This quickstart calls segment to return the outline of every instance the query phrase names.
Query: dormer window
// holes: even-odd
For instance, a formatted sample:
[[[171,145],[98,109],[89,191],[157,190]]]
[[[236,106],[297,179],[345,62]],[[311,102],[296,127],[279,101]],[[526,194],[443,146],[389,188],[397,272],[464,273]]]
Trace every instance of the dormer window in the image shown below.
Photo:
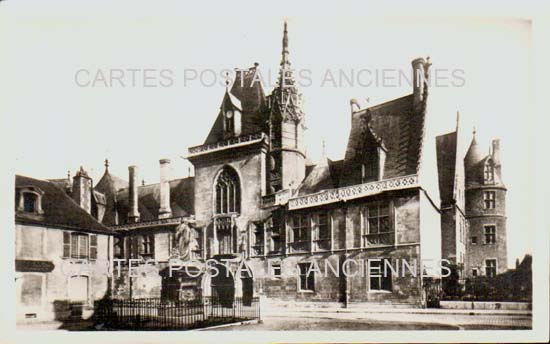
[[[233,134],[234,132],[234,114],[233,110],[227,110],[225,114],[225,131],[228,133]]]
[[[485,183],[493,183],[494,181],[494,168],[490,162],[489,161],[485,164],[484,169],[484,179]]]
[[[361,165],[361,183],[365,183],[380,180],[383,178],[384,165],[385,161],[385,152],[383,148],[379,147],[375,147],[374,149],[370,149],[366,154],[364,162]]]
[[[238,136],[241,134],[241,114],[238,109],[232,106],[225,108],[223,115],[224,137],[227,138]]]
[[[43,214],[42,205],[42,198],[43,192],[39,189],[35,187],[24,187],[19,189],[16,200],[17,211],[21,212],[39,214]]]
[[[36,194],[30,193],[23,193],[23,197],[24,209],[25,212],[35,212],[37,207],[36,208],[36,203],[38,198]]]

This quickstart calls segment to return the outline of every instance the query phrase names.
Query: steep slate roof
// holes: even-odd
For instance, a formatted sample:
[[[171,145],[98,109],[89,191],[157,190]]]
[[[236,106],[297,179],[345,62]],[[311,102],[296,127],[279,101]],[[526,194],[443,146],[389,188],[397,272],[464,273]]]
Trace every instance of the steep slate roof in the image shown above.
[[[324,190],[334,188],[334,184],[329,165],[327,164],[322,164],[314,166],[310,173],[306,177],[299,187],[296,192],[298,196],[305,195],[315,193]]]
[[[296,190],[295,195],[300,196],[319,192],[323,190],[338,188],[340,183],[340,177],[343,173],[344,161],[342,160],[333,161],[327,158],[326,160],[326,164],[323,163],[318,165],[310,165],[306,166],[306,176],[304,180]]]
[[[79,230],[110,234],[113,232],[100,223],[91,215],[84,210],[60,187],[54,182],[16,175],[15,182],[16,188],[29,186],[37,188],[43,191],[42,204],[43,214],[32,214],[21,212],[16,212],[15,219],[17,223],[28,224],[34,224],[57,228],[64,228],[79,231]]]
[[[194,177],[178,179],[170,181],[170,204],[172,212],[172,217],[185,217],[194,214]],[[159,215],[158,211],[160,206],[160,183],[138,186],[138,209],[140,213],[140,221],[146,221],[157,220]],[[117,192],[117,209],[119,216],[120,224],[127,223],[128,205],[128,190],[127,188]]]
[[[480,146],[477,142],[474,130],[474,135],[467,153],[464,159],[464,163],[466,178],[466,185],[479,184],[484,184],[484,175],[485,165],[489,163],[494,167],[494,157],[492,153],[484,153]],[[494,176],[494,184],[501,186],[505,186],[504,185],[501,179],[500,168],[496,165]]]
[[[358,174],[351,171],[360,171],[359,164],[368,145],[376,145],[384,150],[386,154],[383,179],[414,174],[418,173],[424,130],[425,114],[423,110],[415,112],[413,106],[413,94],[355,112],[352,116],[352,124],[344,159],[335,161],[327,159],[327,163],[320,166],[308,167],[306,171],[306,177],[297,190],[297,195],[303,195],[318,192],[322,190],[350,185],[359,184]]]
[[[480,146],[477,142],[475,135],[475,132],[468,150],[465,156],[464,161],[465,169],[469,169],[478,163],[486,156],[482,151]]]
[[[222,103],[222,108],[227,99],[238,108],[242,107],[241,126],[241,135],[245,135],[260,132],[264,129],[267,118],[265,109],[266,103],[266,97],[262,85],[258,81],[258,77],[254,78],[257,69],[257,65],[245,71],[237,70],[235,80],[229,92],[225,94]],[[221,108],[204,143],[208,144],[217,142],[223,139],[223,114]]]
[[[386,151],[386,156],[383,174],[383,179],[414,174],[418,172],[424,129],[425,111],[415,112],[413,105],[413,94],[393,100],[353,113],[352,118],[352,125],[344,160],[345,168],[354,168],[357,160],[365,149],[366,145],[373,144],[368,142],[374,138],[380,146],[384,147]],[[357,180],[340,180],[345,184],[355,184]]]
[[[437,159],[438,175],[441,204],[449,204],[453,201],[455,184],[457,153],[457,131],[436,137],[436,147]]]
[[[109,173],[107,168],[104,174],[101,179],[94,188],[94,190],[103,194],[105,199],[105,213],[101,223],[110,226],[117,224],[116,204],[117,196],[117,192],[120,190],[128,187],[128,182],[120,178]]]
[[[73,186],[68,178],[61,178],[59,179],[48,179],[47,181],[52,183],[61,188],[64,190],[70,189]]]
[[[100,180],[96,185],[94,189],[102,193],[107,193],[108,191],[112,191],[116,192],[120,190],[128,187],[128,182],[121,178],[114,175],[110,174],[107,169],[104,174]]]

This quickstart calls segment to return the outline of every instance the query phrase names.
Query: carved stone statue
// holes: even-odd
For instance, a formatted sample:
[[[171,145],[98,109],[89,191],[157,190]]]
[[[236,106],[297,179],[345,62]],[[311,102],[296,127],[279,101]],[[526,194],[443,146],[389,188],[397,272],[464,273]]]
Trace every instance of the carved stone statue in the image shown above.
[[[176,229],[175,235],[175,239],[181,260],[190,260],[194,258],[193,254],[193,250],[196,250],[199,246],[196,238],[194,234],[194,229],[187,223],[181,223]]]

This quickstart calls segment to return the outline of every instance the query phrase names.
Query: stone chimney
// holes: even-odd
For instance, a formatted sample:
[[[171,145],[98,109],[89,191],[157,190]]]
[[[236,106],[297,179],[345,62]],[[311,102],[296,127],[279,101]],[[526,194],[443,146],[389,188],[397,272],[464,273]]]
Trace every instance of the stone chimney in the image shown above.
[[[166,218],[170,218],[172,215],[170,204],[170,160],[168,159],[159,159],[160,167],[160,198],[159,219]]]
[[[416,58],[411,62],[413,74],[413,98],[414,108],[418,110],[423,103],[427,94],[428,78],[429,66],[430,68],[429,56],[427,61],[422,58]]]
[[[496,139],[492,140],[492,159],[494,163],[495,166],[499,166],[501,164],[500,157],[500,141],[499,139]]]
[[[78,205],[88,213],[91,213],[92,193],[92,180],[82,166],[81,166],[73,178],[72,197]]]
[[[139,221],[140,215],[138,209],[138,166],[128,166],[129,174],[129,181],[128,204],[129,209],[128,214],[128,219],[130,223]]]

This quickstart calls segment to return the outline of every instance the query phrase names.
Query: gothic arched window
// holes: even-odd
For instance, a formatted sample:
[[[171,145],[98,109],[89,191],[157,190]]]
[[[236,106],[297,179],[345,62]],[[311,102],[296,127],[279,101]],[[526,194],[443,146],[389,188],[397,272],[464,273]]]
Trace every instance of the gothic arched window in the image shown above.
[[[240,185],[237,173],[231,168],[226,167],[219,175],[215,185],[215,192],[216,212],[217,214],[238,213],[240,212]]]

